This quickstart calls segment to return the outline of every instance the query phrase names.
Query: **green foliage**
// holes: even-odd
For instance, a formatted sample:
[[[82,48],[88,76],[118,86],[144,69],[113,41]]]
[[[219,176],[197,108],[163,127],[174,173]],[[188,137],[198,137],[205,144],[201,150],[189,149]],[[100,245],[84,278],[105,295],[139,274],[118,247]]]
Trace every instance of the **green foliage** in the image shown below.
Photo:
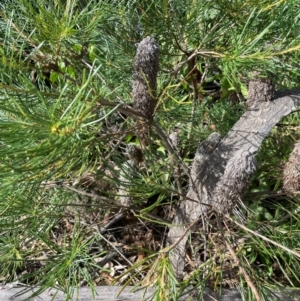
[[[1,227],[0,276],[9,281],[16,279],[41,285],[41,291],[51,286],[66,290],[82,281],[93,287],[92,274],[99,268],[95,257],[90,254],[98,234],[88,232],[79,222],[87,212],[80,212],[67,233],[62,226],[73,212],[67,212],[66,207],[77,202],[78,194],[68,188],[92,191],[91,186],[83,187],[80,178],[87,173],[106,186],[97,187],[98,199],[83,194],[80,205],[89,206],[102,218],[105,213],[115,213],[119,201],[120,171],[124,171],[127,155],[124,149],[128,143],[140,145],[134,117],[125,118],[123,109],[132,102],[131,82],[136,44],[146,36],[153,36],[160,45],[160,71],[158,81],[158,101],[154,119],[168,135],[177,128],[180,139],[180,154],[184,162],[190,163],[200,142],[215,130],[225,135],[246,109],[243,101],[247,96],[247,84],[254,70],[264,74],[271,74],[278,88],[291,88],[299,86],[299,56],[300,42],[298,1],[251,0],[243,1],[172,0],[144,1],[27,0],[13,1],[1,1],[0,12],[0,197]],[[284,197],[268,208],[266,195],[254,194],[280,190],[281,166],[290,153],[293,142],[299,139],[298,129],[299,117],[297,113],[283,120],[283,126],[276,128],[265,142],[258,155],[260,167],[245,198],[249,228],[262,234],[290,249],[298,249],[298,220],[294,210],[298,199],[286,206],[282,205]],[[127,188],[134,199],[135,214],[140,218],[166,227],[168,220],[158,220],[152,217],[153,211],[167,208],[178,202],[187,189],[187,177],[182,175],[180,187],[173,174],[176,167],[161,138],[152,131],[149,135],[149,147],[143,150],[143,164],[139,171],[129,170]],[[252,235],[238,255],[257,284],[271,282],[275,264],[290,286],[299,285],[299,260],[278,246],[274,250],[264,241]],[[150,282],[158,285],[157,300],[163,300],[168,288],[175,292],[176,282],[167,257],[164,253],[153,253],[144,261]],[[181,287],[194,281],[202,287],[211,280],[217,288],[222,272],[210,257]],[[279,222],[282,214],[290,213],[293,218],[271,229],[266,226],[269,222]],[[259,276],[252,271],[255,264],[262,266]],[[243,230],[233,228],[233,235],[244,236]],[[30,262],[39,262],[39,269],[35,271]],[[100,254],[107,252],[108,245],[103,244]],[[61,239],[54,237],[54,232],[60,233]],[[214,246],[210,245],[207,250],[212,252]],[[199,277],[205,272],[208,277]],[[194,60],[189,56],[196,53]],[[128,273],[140,266],[136,265]],[[46,259],[39,259],[44,254]]]

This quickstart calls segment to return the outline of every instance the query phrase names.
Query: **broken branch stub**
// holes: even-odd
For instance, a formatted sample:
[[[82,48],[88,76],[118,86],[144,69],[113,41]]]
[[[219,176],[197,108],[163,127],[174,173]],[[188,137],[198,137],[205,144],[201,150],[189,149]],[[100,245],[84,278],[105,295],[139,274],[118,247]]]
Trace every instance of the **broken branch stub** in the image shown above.
[[[153,116],[156,105],[156,96],[157,78],[157,74],[159,70],[159,46],[155,39],[151,37],[147,37],[138,44],[137,51],[134,62],[133,85],[133,107],[148,119],[151,120]]]
[[[256,78],[258,79],[253,79],[249,81],[248,95],[246,105],[250,108],[254,107],[257,103],[264,102],[272,101],[274,97],[275,93],[275,86],[272,80],[268,78]]]

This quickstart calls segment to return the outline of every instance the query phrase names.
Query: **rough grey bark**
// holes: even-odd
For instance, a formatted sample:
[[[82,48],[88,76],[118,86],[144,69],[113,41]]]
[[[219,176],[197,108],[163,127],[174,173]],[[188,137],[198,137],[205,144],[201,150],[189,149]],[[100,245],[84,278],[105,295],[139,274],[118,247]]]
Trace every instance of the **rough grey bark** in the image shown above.
[[[188,235],[183,236],[186,231],[186,227],[191,220],[184,212],[182,207],[183,203],[178,208],[172,224],[175,225],[169,229],[168,238],[169,245],[176,243],[180,238],[180,241],[172,251],[171,256],[171,261],[176,272],[178,278],[182,278],[182,272],[184,268],[185,247]],[[186,197],[193,196],[198,196],[194,199],[200,199],[197,189],[197,180],[199,177],[202,170],[206,164],[209,164],[209,159],[211,155],[221,140],[221,137],[219,133],[212,133],[207,139],[202,142],[198,148],[194,158],[190,173],[190,178],[189,189]]]
[[[153,116],[156,104],[156,95],[157,79],[157,75],[159,68],[159,46],[155,39],[151,37],[147,37],[138,44],[137,51],[134,62],[133,85],[133,107],[139,112],[147,118],[151,120]]]
[[[223,213],[221,214],[231,213],[235,207],[241,202],[241,197],[249,186],[251,178],[253,174],[256,170],[256,166],[255,153],[247,150],[239,149],[234,157],[230,158],[227,164],[223,174],[212,193],[214,205],[213,206],[217,211]]]
[[[251,108],[256,104],[260,102],[272,101],[274,97],[275,93],[275,86],[271,79],[269,78],[255,78],[257,79],[253,79],[249,82],[248,93],[247,102],[246,102],[248,107]]]
[[[292,193],[300,190],[300,143],[296,143],[292,152],[289,158],[284,167],[283,174],[283,189],[287,192]]]
[[[207,139],[200,143],[200,144],[195,154],[190,173],[191,179],[190,183],[189,184],[189,188],[188,195],[195,194],[197,194],[197,188],[195,184],[197,179],[200,175],[200,173],[206,164],[209,164],[209,160],[210,156],[217,146],[221,140],[221,136],[218,132],[213,132]]]
[[[258,102],[246,112],[244,114],[217,146],[203,165],[195,181],[194,186],[197,189],[190,189],[185,200],[178,209],[171,228],[168,235],[170,245],[175,245],[170,254],[170,259],[175,269],[176,275],[179,279],[183,277],[183,272],[185,253],[185,249],[188,233],[188,226],[206,213],[209,208],[213,208],[222,213],[228,213],[228,208],[233,209],[238,199],[230,194],[231,187],[226,187],[226,177],[229,176],[232,182],[230,186],[238,180],[239,175],[245,178],[240,179],[244,184],[237,188],[237,193],[242,193],[255,169],[255,161],[254,157],[262,142],[267,136],[273,127],[285,116],[292,112],[300,103],[300,90],[280,92],[275,95],[274,101]],[[238,163],[243,167],[239,170],[231,171],[230,165],[237,167]],[[242,175],[242,168],[245,168],[245,175]],[[176,244],[175,244],[178,239],[182,239]]]

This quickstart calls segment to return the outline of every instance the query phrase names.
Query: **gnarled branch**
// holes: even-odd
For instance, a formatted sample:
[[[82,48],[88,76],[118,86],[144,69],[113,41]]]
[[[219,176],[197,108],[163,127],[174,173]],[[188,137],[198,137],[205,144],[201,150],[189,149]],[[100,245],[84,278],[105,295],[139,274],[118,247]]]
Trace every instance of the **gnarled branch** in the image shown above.
[[[171,262],[175,268],[176,276],[182,278],[183,274],[185,251],[187,236],[182,237],[189,225],[194,222],[206,213],[208,209],[212,207],[221,213],[226,213],[236,205],[237,199],[245,188],[246,188],[251,176],[255,170],[255,161],[254,157],[262,142],[268,135],[272,128],[285,116],[289,114],[297,108],[300,104],[300,90],[282,91],[276,93],[273,101],[261,101],[257,102],[247,111],[242,116],[239,120],[222,140],[208,158],[202,165],[197,177],[194,182],[194,188],[189,190],[186,200],[181,204],[173,223],[174,227],[170,229],[168,237],[170,243],[172,246],[177,239],[181,238],[180,243],[176,244],[170,255]],[[231,189],[236,189],[236,196],[232,195]],[[238,187],[234,188],[232,187],[239,183]]]

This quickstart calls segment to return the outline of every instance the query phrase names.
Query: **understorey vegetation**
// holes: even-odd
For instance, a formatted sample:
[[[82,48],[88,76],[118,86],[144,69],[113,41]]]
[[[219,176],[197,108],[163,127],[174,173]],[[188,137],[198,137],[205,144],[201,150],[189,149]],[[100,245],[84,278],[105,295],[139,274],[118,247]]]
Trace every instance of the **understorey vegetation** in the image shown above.
[[[37,293],[52,287],[66,292],[69,299],[79,286],[113,285],[155,287],[154,300],[177,300],[186,289],[196,289],[195,298],[200,298],[205,289],[239,288],[244,300],[266,300],[268,291],[300,287],[300,222],[299,218],[300,164],[300,119],[298,109],[300,102],[300,6],[298,0],[242,0],[111,1],[81,0],[7,0],[0,3],[0,283],[18,282],[39,288]]]

